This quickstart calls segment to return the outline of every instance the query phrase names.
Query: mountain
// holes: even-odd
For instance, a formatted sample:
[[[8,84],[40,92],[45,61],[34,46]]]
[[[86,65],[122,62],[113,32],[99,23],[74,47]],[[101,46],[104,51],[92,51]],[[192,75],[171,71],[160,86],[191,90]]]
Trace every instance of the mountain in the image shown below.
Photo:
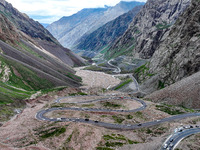
[[[81,85],[80,83],[81,79],[79,77],[75,76],[75,72],[72,68],[72,66],[79,66],[83,64],[83,60],[74,54],[68,49],[62,47],[59,43],[42,25],[28,17],[26,14],[21,13],[16,9],[9,3],[3,0],[0,0],[0,67],[0,105],[3,104],[11,103],[17,100],[23,99],[28,97],[32,94],[39,90],[53,88],[58,86],[62,86],[77,87]]]
[[[46,28],[46,27],[50,25],[46,23],[41,23],[42,26]]]
[[[104,49],[108,48],[111,43],[112,43],[124,33],[128,27],[129,23],[131,23],[131,22],[136,14],[140,11],[143,6],[144,5],[142,5],[134,7],[131,11],[122,15],[112,21],[109,22],[104,25],[90,34],[87,35],[82,37],[78,42],[79,43],[76,47],[77,49],[82,50],[91,51],[95,51],[97,52],[103,49]]]
[[[105,58],[111,58],[114,56],[118,56],[125,53],[127,54],[132,53],[134,52],[136,57],[137,56],[147,59],[152,57],[152,56],[156,49],[159,45],[167,36],[171,27],[175,22],[179,15],[183,13],[185,9],[189,6],[190,2],[190,0],[158,0],[157,1],[153,0],[148,0],[147,2],[140,12],[135,17],[129,27],[126,31],[120,38],[116,40],[112,46],[108,51],[105,56],[107,57]]]
[[[200,89],[200,72],[198,72],[177,82],[161,90],[156,91],[151,94],[146,96],[145,99],[149,99],[153,101],[154,102],[159,103],[164,102],[170,105],[175,105],[182,106],[186,108],[193,108],[199,109],[200,107],[200,97],[199,93]]]
[[[159,47],[158,47],[151,60],[149,64],[149,68],[148,73],[155,75],[152,81],[148,80],[143,84],[143,88],[147,90],[147,86],[157,88],[163,88],[177,82],[177,81],[184,80],[187,76],[188,78],[192,75],[200,71],[200,18],[199,20],[200,12],[200,1],[193,0],[189,8],[180,16],[176,22],[171,28],[169,34]],[[192,88],[188,87],[188,92],[192,91]],[[199,88],[199,83],[195,80],[196,84]],[[197,95],[197,99],[200,97]]]
[[[131,1],[133,2],[125,2],[123,1],[113,7],[98,8],[94,8],[84,9],[73,15],[68,17],[64,17],[48,26],[47,28],[59,41],[62,45],[69,48],[73,48],[76,44],[76,43],[83,35],[91,33],[103,25],[110,21],[127,12],[136,6],[139,5],[144,4],[140,2]]]

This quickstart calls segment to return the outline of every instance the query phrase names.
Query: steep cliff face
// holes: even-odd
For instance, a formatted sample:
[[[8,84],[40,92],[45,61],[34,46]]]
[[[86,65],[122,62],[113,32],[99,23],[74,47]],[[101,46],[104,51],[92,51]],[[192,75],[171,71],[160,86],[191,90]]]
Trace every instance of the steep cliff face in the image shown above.
[[[118,38],[125,32],[128,27],[128,26],[135,16],[141,9],[143,6],[142,4],[141,6],[137,6],[127,13],[124,14],[120,16],[114,20],[109,22],[101,27],[90,34],[82,37],[79,41],[78,43],[80,43],[75,47],[80,50],[93,51],[97,51],[97,52],[105,47],[109,47],[111,44],[113,42]]]
[[[57,40],[44,28],[43,27],[40,23],[35,21],[27,16],[27,15],[20,12],[16,9],[9,3],[3,0],[1,0],[0,3],[0,13],[2,14],[9,20],[13,23],[16,28],[30,36],[34,38],[39,38],[43,40],[54,42],[54,43],[59,44]]]
[[[133,20],[126,32],[117,40],[109,50],[107,54],[107,58],[108,58],[112,57],[115,53],[119,53],[121,51],[125,49],[127,51],[131,51],[135,53],[139,53],[140,58],[151,58],[153,54],[159,45],[167,36],[171,27],[175,22],[179,15],[183,13],[185,9],[189,6],[190,2],[190,0],[158,0],[148,0],[144,7],[143,8],[140,12]]]
[[[169,35],[164,41],[158,48],[153,56],[151,61],[150,64],[150,68],[149,72],[154,74],[158,74],[160,82],[161,82],[166,86],[178,81],[195,73],[199,71],[200,71],[200,1],[198,0],[193,0],[191,5],[179,18],[171,29],[169,33]]]
[[[115,6],[113,7],[100,8],[84,9],[77,13],[69,17],[64,17],[48,26],[47,28],[59,41],[62,45],[69,48],[73,48],[77,43],[76,43],[83,35],[91,33],[103,25],[110,21],[127,12],[137,5],[140,5],[144,3],[134,2],[121,2]]]
[[[17,46],[19,45],[15,43],[15,40],[19,42],[22,38],[26,40],[28,40],[32,42],[38,46],[44,48],[46,51],[55,56],[66,64],[70,66],[79,65],[83,63],[83,61],[77,56],[72,53],[67,49],[61,46],[59,42],[53,37],[49,31],[45,29],[42,25],[27,16],[27,15],[20,12],[16,9],[9,3],[8,4],[5,0],[1,0],[0,3],[0,12],[1,26],[0,35],[2,40],[13,43],[16,47]],[[43,46],[46,45],[46,47]]]
[[[59,86],[63,86],[76,87],[80,86],[81,79],[73,74],[76,72],[70,67],[75,65],[79,65],[83,63],[81,59],[69,50],[61,46],[57,40],[42,26],[24,14],[20,13],[19,11],[12,7],[12,5],[3,0],[0,0],[0,92],[0,105],[15,102],[16,98],[18,100],[26,98],[38,90],[52,88]]]

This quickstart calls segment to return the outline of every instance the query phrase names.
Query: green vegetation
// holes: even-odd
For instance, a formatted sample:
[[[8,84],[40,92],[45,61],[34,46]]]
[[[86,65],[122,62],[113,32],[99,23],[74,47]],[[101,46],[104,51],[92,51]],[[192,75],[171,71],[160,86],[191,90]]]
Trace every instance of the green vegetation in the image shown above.
[[[97,150],[115,150],[107,147],[96,147]]]
[[[100,53],[102,54],[106,53],[109,49],[110,47],[109,46],[105,46]]]
[[[143,135],[145,133],[146,134],[152,137],[152,136],[155,137],[160,136],[165,133],[169,130],[167,127],[164,127],[160,126],[162,127],[158,126],[154,126],[156,127],[148,128],[143,128],[136,131],[137,132],[141,132]]]
[[[103,103],[104,108],[105,107],[116,108],[120,108],[122,105],[117,104],[113,102],[107,102]]]
[[[39,54],[34,51],[29,47],[23,43],[21,42],[17,42],[17,43],[19,46],[20,47],[31,54],[39,58],[40,58],[44,59],[45,58],[39,55]]]
[[[126,48],[128,47],[124,46],[125,48],[120,49],[122,50],[115,50],[109,51],[106,53],[105,54],[105,58],[108,59],[116,58],[116,57],[124,55],[131,55],[132,54],[132,50],[133,50],[135,46],[134,45],[130,48]]]
[[[42,89],[41,92],[42,94],[46,94],[50,92],[56,92],[61,91],[66,88],[68,87],[64,86],[61,86],[63,87],[58,87],[47,89]]]
[[[133,119],[133,116],[129,114],[130,115],[126,115],[126,119]]]
[[[158,87],[158,89],[162,89],[165,88],[165,83],[159,80]]]
[[[87,108],[95,106],[95,104],[84,104],[80,107],[87,107]]]
[[[14,114],[13,110],[11,106],[0,106],[0,121],[6,121],[10,118],[9,117],[14,115]]]
[[[106,147],[110,147],[123,146],[125,144],[121,142],[107,142],[105,143]]]
[[[43,131],[40,132],[40,137],[43,139],[50,138],[48,137],[58,136],[66,132],[66,128],[64,127],[54,127],[47,130]]]
[[[103,71],[105,70],[101,68],[96,66],[88,66],[90,67],[85,67],[84,70],[88,70],[97,71]]]
[[[109,150],[109,148],[121,147],[126,144],[136,144],[140,143],[137,141],[133,141],[127,138],[123,135],[117,134],[113,134],[109,135],[104,135],[103,137],[103,141],[101,141],[98,145],[100,146],[96,147],[96,149],[103,150],[105,149],[106,150],[108,149]]]
[[[75,93],[69,94],[69,96],[73,96],[80,95],[84,96],[85,95],[89,95],[87,94],[82,92],[79,92]]]
[[[106,115],[101,115],[102,118],[109,117]]]
[[[150,63],[147,63],[139,67],[135,70],[134,71],[135,76],[139,77],[138,78],[138,81],[141,82],[142,82],[150,77],[154,76],[156,74],[153,74],[149,73],[149,67]]]
[[[129,78],[130,79],[128,79],[121,83],[116,87],[115,88],[114,90],[118,90],[119,89],[132,82],[133,82],[133,80]]]
[[[0,60],[2,63],[2,64],[6,65],[10,68],[11,74],[10,72],[9,81],[6,83],[15,87],[22,88],[28,91],[36,91],[41,89],[45,89],[52,88],[53,86],[53,84],[46,80],[46,79],[38,77],[38,75],[34,72],[28,68],[24,66],[19,63],[15,62],[11,60],[5,59],[1,56],[0,55]],[[17,72],[21,74],[17,75],[14,73]]]
[[[112,117],[115,121],[115,123],[122,123],[125,119],[119,116],[112,116]]]
[[[139,112],[136,112],[134,113],[136,117],[141,118],[143,118],[143,113],[138,111]]]
[[[68,72],[66,76],[70,78],[71,79],[75,80],[76,82],[78,80],[80,83],[82,80],[82,78],[78,76]]]
[[[160,30],[166,29],[170,27],[172,25],[168,24],[166,23],[168,22],[162,22],[164,23],[160,23],[156,25],[156,28]]]
[[[145,70],[149,70],[148,66],[147,68],[147,63],[139,67],[133,72],[138,73],[139,73],[143,72],[143,74]]]
[[[88,66],[90,67],[86,67],[82,70],[89,70],[94,71],[105,72],[109,74],[113,74],[111,73],[113,72],[108,69],[103,69],[97,66]]]
[[[73,133],[70,135],[69,136],[66,140],[66,143],[69,143],[71,141],[73,134]]]
[[[176,108],[175,106],[169,105],[156,105],[156,108],[161,111],[162,111],[171,115],[176,115],[185,113],[185,112],[181,110]]]

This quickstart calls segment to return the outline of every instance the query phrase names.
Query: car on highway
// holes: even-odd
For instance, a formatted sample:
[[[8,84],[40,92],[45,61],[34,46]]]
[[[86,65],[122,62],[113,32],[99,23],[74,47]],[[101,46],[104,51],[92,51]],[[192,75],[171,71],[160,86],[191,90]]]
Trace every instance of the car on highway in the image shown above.
[[[85,121],[89,121],[90,120],[86,118]]]
[[[169,147],[172,148],[173,148],[174,144],[172,143],[170,143]]]
[[[61,118],[57,118],[57,121],[61,121],[62,119]]]
[[[126,126],[130,127],[132,125],[129,124]]]
[[[168,148],[168,144],[166,142],[163,146],[164,149],[167,149]]]
[[[173,142],[175,140],[172,138],[168,141]]]
[[[100,121],[95,121],[93,122],[98,123]]]
[[[139,122],[138,126],[142,126],[141,122],[140,124]]]
[[[186,126],[183,128],[188,129],[190,128],[190,126]]]

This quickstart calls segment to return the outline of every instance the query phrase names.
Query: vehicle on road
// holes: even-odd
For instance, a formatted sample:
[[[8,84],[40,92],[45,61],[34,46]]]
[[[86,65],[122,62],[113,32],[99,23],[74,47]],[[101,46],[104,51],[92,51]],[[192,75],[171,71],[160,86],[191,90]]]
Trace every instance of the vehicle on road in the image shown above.
[[[164,150],[165,149],[169,146],[168,145],[166,142],[163,146]]]
[[[140,124],[139,122],[138,126],[142,126],[141,122]]]
[[[62,119],[61,118],[57,118],[57,121],[61,121]]]
[[[172,143],[168,146],[172,148],[173,148],[174,144]]]
[[[173,142],[174,139],[172,138],[171,137],[170,142]]]
[[[85,121],[89,121],[89,119],[85,119]]]
[[[98,123],[100,121],[95,121],[93,122]]]

